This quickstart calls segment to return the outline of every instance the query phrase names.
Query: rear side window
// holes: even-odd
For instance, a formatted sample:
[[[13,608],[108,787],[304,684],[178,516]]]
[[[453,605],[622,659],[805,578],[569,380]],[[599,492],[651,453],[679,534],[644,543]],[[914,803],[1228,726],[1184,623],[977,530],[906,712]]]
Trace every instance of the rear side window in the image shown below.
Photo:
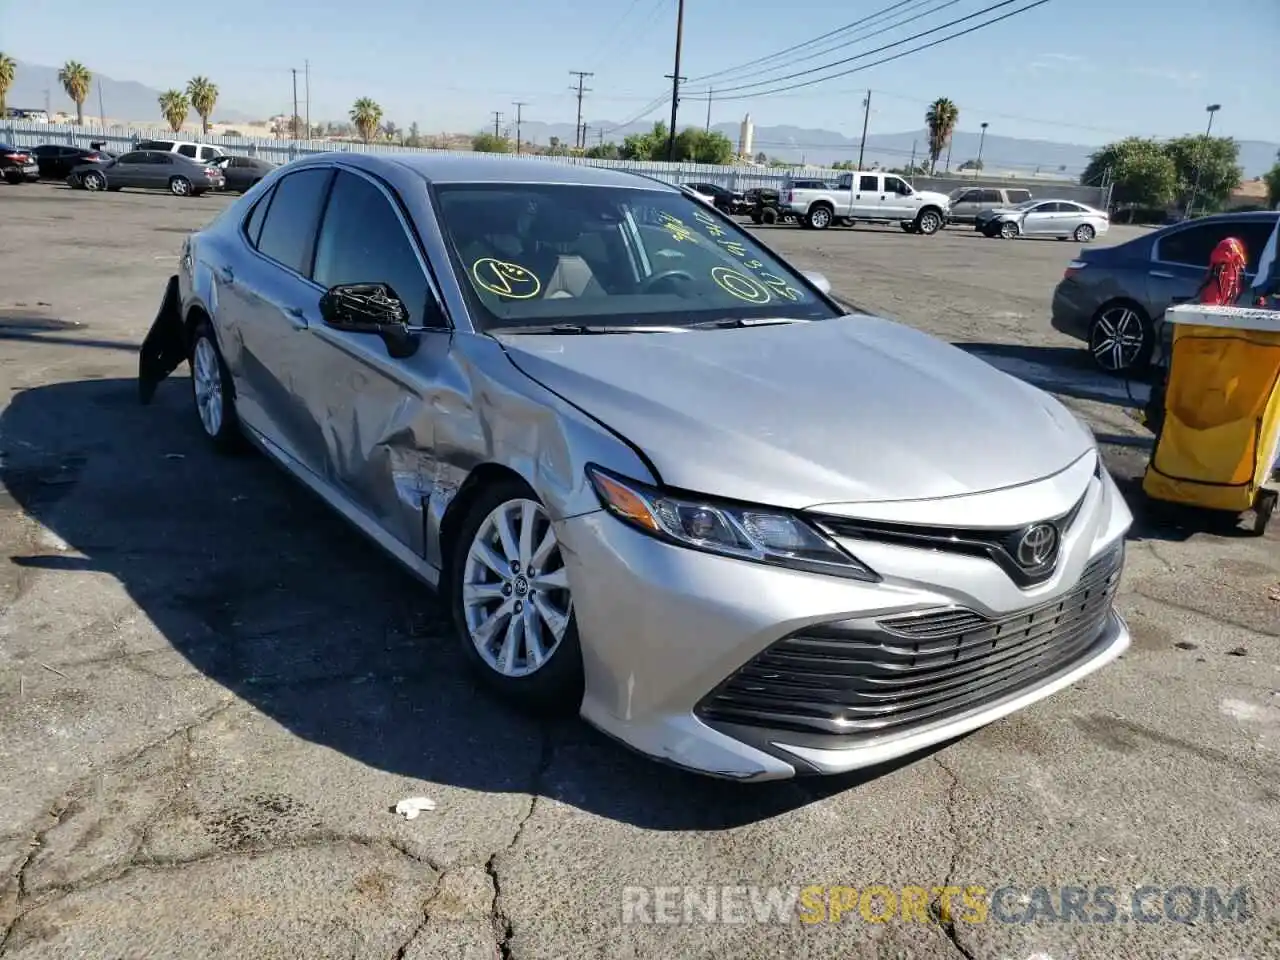
[[[1251,272],[1257,269],[1261,254],[1275,226],[1275,220],[1207,223],[1172,232],[1158,240],[1156,259],[1168,262],[1207,268],[1210,255],[1219,242],[1228,237],[1236,237],[1244,244],[1248,260],[1247,269]]]
[[[859,190],[869,192],[877,192],[879,188],[879,178],[876,176],[861,176],[859,179]]]
[[[987,189],[979,191],[979,202],[984,203],[1001,203],[1002,199],[999,190]]]
[[[150,140],[148,141],[142,141],[136,146],[135,150],[151,150],[170,151],[175,143],[171,141],[162,141]]]
[[[276,186],[273,198],[260,231],[257,247],[260,252],[304,276],[309,276],[316,229],[331,176],[330,169],[311,169],[297,172],[281,179]]]
[[[244,232],[249,242],[256,247],[258,242],[261,227],[271,201],[274,190],[271,190],[255,204],[244,224]]]
[[[1010,203],[1020,203],[1025,202],[1031,199],[1031,195],[1030,191],[1018,189],[1012,189],[1007,191],[1008,199]],[[998,200],[998,192],[997,197]]]
[[[313,275],[316,283],[327,288],[344,283],[387,283],[409,310],[411,324],[420,324],[430,294],[423,268],[415,252],[415,247],[387,197],[371,182],[355,174],[338,172],[318,237]]]
[[[178,147],[177,152],[184,156],[194,159],[197,155],[197,149],[195,145],[191,144],[183,144]]]

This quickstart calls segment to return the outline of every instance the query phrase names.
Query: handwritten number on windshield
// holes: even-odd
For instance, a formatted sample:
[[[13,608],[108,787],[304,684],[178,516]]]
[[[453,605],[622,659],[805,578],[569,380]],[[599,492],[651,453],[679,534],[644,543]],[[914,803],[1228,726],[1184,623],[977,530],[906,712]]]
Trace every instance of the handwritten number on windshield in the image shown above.
[[[769,273],[762,272],[757,274],[759,280],[777,295],[791,301],[796,301],[801,299],[804,294],[787,284],[786,280]]]

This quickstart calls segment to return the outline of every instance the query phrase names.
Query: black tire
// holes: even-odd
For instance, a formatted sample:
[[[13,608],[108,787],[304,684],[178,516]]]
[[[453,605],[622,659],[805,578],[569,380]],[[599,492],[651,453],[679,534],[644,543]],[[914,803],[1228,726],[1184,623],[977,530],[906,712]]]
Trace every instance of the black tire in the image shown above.
[[[207,321],[200,321],[193,332],[189,354],[194,407],[202,432],[217,451],[224,453],[235,453],[243,450],[243,437],[235,408],[233,382],[212,329]],[[217,425],[216,430],[203,413],[202,389],[205,385],[197,368],[198,364],[202,364],[201,355],[205,349],[201,344],[207,344],[211,349],[217,372],[217,383],[216,402],[218,409]]]
[[[1003,239],[1009,240],[1018,238],[1020,230],[1017,224],[1011,221],[1003,221],[998,226],[998,235]]]
[[[7,172],[4,175],[5,182],[11,185],[17,185],[24,182],[25,178],[22,174]]]
[[[80,182],[84,189],[96,192],[106,190],[108,186],[105,176],[97,171],[89,171],[81,176]]]
[[[778,212],[772,208],[765,208],[759,215],[760,218],[757,222],[767,225],[773,225],[777,223],[778,219]]]
[[[817,230],[824,230],[831,226],[835,219],[833,211],[824,204],[817,204],[808,211],[804,221],[809,228]]]
[[[943,227],[943,219],[940,212],[932,208],[925,208],[919,212],[914,222],[915,232],[923,235],[930,236],[938,232]]]
[[[1076,241],[1082,243],[1089,243],[1096,237],[1096,230],[1089,224],[1081,224],[1076,229],[1073,236]]]
[[[1272,490],[1263,490],[1258,493],[1253,510],[1254,514],[1254,520],[1250,531],[1256,536],[1263,536],[1267,529],[1273,516],[1280,495]]]
[[[1127,301],[1112,301],[1099,308],[1090,322],[1088,334],[1088,347],[1092,361],[1099,370],[1115,375],[1128,376],[1143,374],[1149,368],[1156,344],[1155,330],[1150,319],[1140,305]]]
[[[189,179],[183,176],[176,176],[169,179],[168,185],[170,192],[176,196],[187,197],[195,195],[192,183]]]
[[[753,212],[750,216],[751,221],[756,225],[760,225],[763,221],[763,217],[762,213],[757,212]]]
[[[486,487],[472,500],[450,548],[451,560],[448,588],[450,606],[457,636],[465,657],[481,683],[505,702],[539,716],[570,716],[579,713],[584,691],[584,679],[581,648],[574,614],[570,612],[568,625],[561,640],[544,663],[533,672],[523,676],[508,676],[500,673],[483,658],[471,638],[463,597],[467,558],[475,538],[490,514],[504,503],[521,499],[538,501],[536,494],[520,479],[508,478]]]

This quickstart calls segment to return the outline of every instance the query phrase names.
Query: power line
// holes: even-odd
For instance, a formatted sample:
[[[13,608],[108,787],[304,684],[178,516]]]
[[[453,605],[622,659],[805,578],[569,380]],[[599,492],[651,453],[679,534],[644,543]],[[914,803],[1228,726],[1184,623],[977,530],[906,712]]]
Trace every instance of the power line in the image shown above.
[[[717,95],[722,99],[731,100],[750,99],[815,85],[872,68],[937,46],[948,41],[968,35],[1050,2],[1050,0],[1034,0],[1034,2],[999,16],[929,42],[869,63],[830,75],[766,90],[759,90],[749,93],[723,96],[724,91]],[[801,72],[794,76],[803,76],[846,63],[927,35],[945,27],[1007,5],[1018,0],[1003,0],[969,16],[915,35],[860,55]],[[731,89],[742,90],[755,85],[750,84]],[[775,80],[790,79],[787,77],[780,77]]]
[[[814,38],[798,43],[777,52],[754,59],[738,65],[692,78],[693,83],[722,76],[728,73],[737,73],[747,68],[778,59],[792,52],[800,50],[841,34],[875,19],[898,8],[911,5],[908,3],[896,2],[873,13]]]
[[[592,65],[594,70],[604,63],[613,50],[617,48],[622,26],[639,5],[641,0],[632,0],[620,18],[614,21],[613,28],[606,33],[606,37],[597,48],[598,56]],[[654,15],[664,0],[657,0],[648,20],[641,26],[632,31],[629,39],[634,39],[638,34],[647,29],[655,18]]]
[[[937,13],[962,1],[960,0],[944,0],[940,4],[934,0],[912,0],[900,12],[905,13],[909,10],[923,3],[936,3],[936,5],[924,10],[880,26],[876,29],[868,32],[860,31],[854,36],[841,38],[838,42],[831,43],[797,58],[788,58],[786,62],[771,66],[758,68],[764,72],[774,72],[785,67],[807,62],[841,49],[863,42]],[[773,79],[787,79],[788,77],[759,79],[758,83],[773,82]],[[728,73],[742,72],[730,69]]]
[[[648,116],[658,109],[666,105],[670,98],[670,93],[664,93],[651,101],[639,112],[632,117],[620,123],[607,128],[604,132],[611,133],[631,125]]]

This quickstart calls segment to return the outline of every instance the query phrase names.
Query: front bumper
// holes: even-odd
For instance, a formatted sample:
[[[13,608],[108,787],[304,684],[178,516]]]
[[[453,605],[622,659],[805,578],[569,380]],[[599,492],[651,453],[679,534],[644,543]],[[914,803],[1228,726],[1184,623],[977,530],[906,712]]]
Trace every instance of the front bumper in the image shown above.
[[[1110,605],[1121,570],[1123,535],[1132,518],[1105,470],[1092,480],[1066,533],[1056,574],[1036,588],[1021,591],[991,560],[887,543],[844,543],[885,579],[873,584],[740,561],[660,543],[600,511],[560,521],[557,530],[567,557],[586,675],[582,715],[602,731],[653,757],[699,772],[741,780],[781,779],[800,774],[831,774],[883,763],[957,737],[1052,694],[1117,658],[1129,645],[1128,629]],[[885,622],[902,617],[943,620],[969,617],[961,632],[896,635],[897,650],[885,654]],[[1067,627],[1062,610],[1077,610],[1075,625]],[[1113,552],[1114,568],[1099,574]],[[886,664],[885,655],[906,658]]]

